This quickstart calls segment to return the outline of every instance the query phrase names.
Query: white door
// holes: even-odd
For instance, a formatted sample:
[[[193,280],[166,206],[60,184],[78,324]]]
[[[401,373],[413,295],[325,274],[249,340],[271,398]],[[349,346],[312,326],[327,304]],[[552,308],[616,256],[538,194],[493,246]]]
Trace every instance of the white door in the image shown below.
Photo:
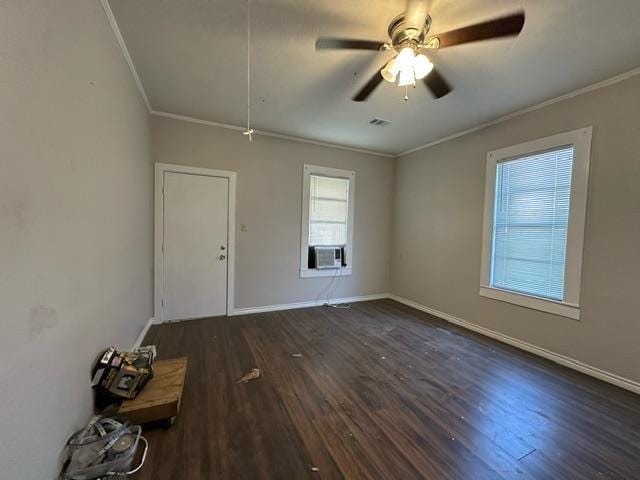
[[[197,318],[227,314],[227,282],[228,214],[229,182],[228,178],[181,173],[165,172],[163,194],[163,289],[162,296],[163,320],[173,320]]]

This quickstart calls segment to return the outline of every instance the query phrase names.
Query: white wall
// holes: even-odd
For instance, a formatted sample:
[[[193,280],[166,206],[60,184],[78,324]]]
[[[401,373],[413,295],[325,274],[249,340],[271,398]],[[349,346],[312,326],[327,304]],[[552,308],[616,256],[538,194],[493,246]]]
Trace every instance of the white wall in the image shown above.
[[[106,346],[130,347],[152,312],[152,168],[149,157],[148,116],[99,1],[8,0],[0,2],[0,378],[2,407],[0,411],[0,477],[8,479],[41,480],[56,477],[60,452],[70,432],[84,424],[92,412],[90,369],[95,356]]]
[[[394,259],[392,271],[392,292],[423,305],[636,381],[640,381],[640,296],[638,292],[640,263],[640,75],[625,81],[569,99],[484,129],[405,156],[397,160],[394,217]],[[478,293],[479,287],[486,156],[487,151],[582,127],[594,125],[589,185],[581,295],[581,320],[577,321],[482,297]]]
[[[356,171],[355,196],[353,277],[342,277],[333,297],[346,297],[386,293],[389,286],[389,250],[391,238],[391,215],[393,199],[393,159],[281,139],[256,135],[252,144],[238,131],[154,116],[152,120],[152,159],[158,162],[237,171],[235,308],[247,308],[310,301],[316,300],[331,282],[330,278],[299,279],[302,191],[302,172],[304,163],[346,169]],[[241,223],[247,226],[247,232],[240,231]]]

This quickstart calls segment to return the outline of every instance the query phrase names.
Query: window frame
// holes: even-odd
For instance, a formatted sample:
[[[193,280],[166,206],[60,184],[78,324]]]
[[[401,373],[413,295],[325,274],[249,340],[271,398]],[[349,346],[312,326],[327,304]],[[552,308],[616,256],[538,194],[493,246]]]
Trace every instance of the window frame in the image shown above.
[[[301,227],[300,274],[300,278],[334,277],[337,276],[351,276],[353,269],[353,245],[354,229],[355,171],[305,164],[303,170],[302,213]],[[315,175],[349,180],[348,204],[347,219],[347,243],[345,247],[345,255],[347,262],[347,266],[340,269],[313,269],[308,268],[309,253],[309,237],[310,179],[311,175]]]
[[[479,292],[481,296],[514,304],[578,320],[580,319],[580,290],[587,198],[591,143],[593,126],[583,128],[487,152],[485,187],[480,288]],[[511,291],[491,286],[490,282],[493,242],[494,215],[497,167],[499,163],[521,157],[570,145],[574,147],[566,254],[565,260],[564,297],[561,301]]]

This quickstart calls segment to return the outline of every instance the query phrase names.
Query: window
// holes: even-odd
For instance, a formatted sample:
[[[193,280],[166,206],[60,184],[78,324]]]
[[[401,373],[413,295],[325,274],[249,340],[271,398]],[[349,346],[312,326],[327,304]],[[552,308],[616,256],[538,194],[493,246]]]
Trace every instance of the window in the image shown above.
[[[590,148],[592,127],[582,129],[490,152],[487,157],[482,273],[480,295],[572,318],[579,319],[579,295]]]
[[[355,181],[355,172],[344,170],[309,165],[305,165],[303,180],[303,203],[300,276],[304,278],[309,277],[348,275],[352,274],[353,236],[353,205]],[[316,246],[337,246],[344,247],[344,262],[346,266],[339,270],[332,269],[318,270],[309,265],[309,247]]]
[[[348,229],[348,203],[349,179],[345,178],[326,177],[320,175],[310,174],[309,209],[309,246],[329,246],[346,245]]]
[[[573,145],[497,163],[495,194],[490,286],[556,300],[562,300],[564,291],[564,277],[573,155]]]

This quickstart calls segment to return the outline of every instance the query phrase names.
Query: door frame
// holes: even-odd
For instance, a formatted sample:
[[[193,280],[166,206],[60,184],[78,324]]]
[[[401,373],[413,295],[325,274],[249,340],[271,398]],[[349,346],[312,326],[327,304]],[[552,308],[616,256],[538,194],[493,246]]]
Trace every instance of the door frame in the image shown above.
[[[163,249],[164,237],[164,213],[163,190],[165,173],[177,173],[224,178],[228,178],[228,232],[227,255],[227,289],[226,316],[232,315],[234,310],[235,243],[236,178],[237,172],[221,170],[161,163],[155,163],[154,202],[154,323],[161,323],[165,322],[162,300],[164,273],[163,269],[164,259]]]

